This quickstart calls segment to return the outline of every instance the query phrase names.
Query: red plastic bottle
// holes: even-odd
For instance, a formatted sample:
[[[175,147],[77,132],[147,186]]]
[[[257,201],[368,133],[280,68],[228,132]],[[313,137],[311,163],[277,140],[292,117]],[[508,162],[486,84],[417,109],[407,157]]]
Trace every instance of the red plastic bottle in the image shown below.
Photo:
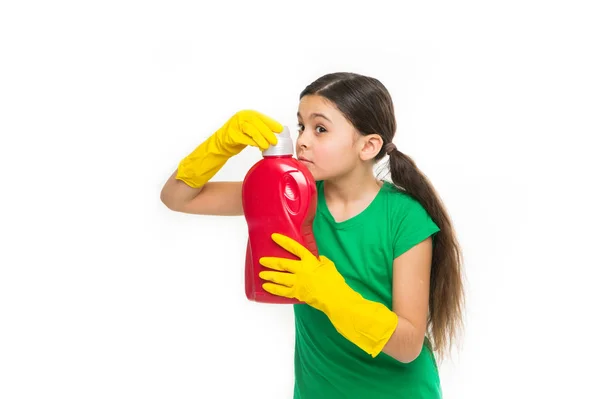
[[[246,174],[242,187],[242,198],[244,214],[248,227],[249,236],[246,250],[245,273],[245,288],[247,298],[252,301],[275,304],[293,304],[302,303],[295,299],[278,296],[265,292],[261,285],[266,282],[258,276],[262,270],[271,270],[259,264],[260,257],[270,256],[294,259],[299,259],[275,243],[271,237],[271,233],[280,233],[295,240],[311,251],[317,257],[318,251],[312,228],[317,202],[317,195],[315,181],[307,167],[293,157],[294,146],[288,128],[284,127],[283,131],[278,134],[278,143],[263,152],[263,159],[256,163]]]

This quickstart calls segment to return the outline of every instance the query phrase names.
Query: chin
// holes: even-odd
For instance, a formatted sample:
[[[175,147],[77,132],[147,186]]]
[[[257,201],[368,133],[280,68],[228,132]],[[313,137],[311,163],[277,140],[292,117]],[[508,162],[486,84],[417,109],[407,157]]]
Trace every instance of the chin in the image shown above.
[[[315,181],[316,181],[320,180],[319,174],[312,171],[311,168],[308,168],[308,169],[312,176]]]
[[[308,170],[312,176],[315,181],[317,181],[321,179],[319,175],[319,173],[314,171],[312,165],[308,164],[310,165],[306,165]]]

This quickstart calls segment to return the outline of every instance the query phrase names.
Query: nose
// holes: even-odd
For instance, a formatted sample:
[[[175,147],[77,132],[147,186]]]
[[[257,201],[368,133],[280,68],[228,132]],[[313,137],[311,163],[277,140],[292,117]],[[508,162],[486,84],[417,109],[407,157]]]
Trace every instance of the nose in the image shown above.
[[[299,135],[297,141],[297,147],[301,149],[305,149],[308,148],[308,141],[309,141],[306,133],[303,133]]]

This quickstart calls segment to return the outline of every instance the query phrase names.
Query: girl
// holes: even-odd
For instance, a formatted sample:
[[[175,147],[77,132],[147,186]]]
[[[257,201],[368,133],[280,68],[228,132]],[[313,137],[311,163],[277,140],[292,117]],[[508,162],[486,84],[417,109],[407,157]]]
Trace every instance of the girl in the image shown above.
[[[299,243],[274,232],[273,240],[300,259],[262,258],[260,263],[270,270],[260,274],[266,290],[276,295],[296,298],[306,304],[294,305],[296,327],[294,399],[373,398],[440,398],[442,394],[434,352],[446,353],[460,328],[463,303],[463,287],[461,277],[461,253],[450,219],[434,189],[412,160],[396,148],[393,142],[396,126],[393,103],[388,91],[377,79],[352,73],[334,73],[323,76],[305,88],[300,95],[296,155],[309,169],[317,182],[318,204],[313,229],[321,256],[317,258]],[[165,205],[174,211],[208,215],[242,215],[241,182],[208,182],[228,159],[249,145],[264,149],[277,142],[277,135],[283,128],[280,123],[256,111],[240,111],[181,162],[160,193]],[[392,183],[374,177],[373,166],[388,154]]]

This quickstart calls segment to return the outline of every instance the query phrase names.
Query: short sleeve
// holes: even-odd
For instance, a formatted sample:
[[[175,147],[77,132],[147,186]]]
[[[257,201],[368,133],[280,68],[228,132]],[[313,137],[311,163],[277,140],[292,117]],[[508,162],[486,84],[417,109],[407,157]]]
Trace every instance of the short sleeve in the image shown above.
[[[440,231],[440,229],[420,203],[413,199],[407,197],[407,201],[401,207],[395,225],[393,241],[394,245],[394,259],[410,249],[417,244],[429,237]]]

